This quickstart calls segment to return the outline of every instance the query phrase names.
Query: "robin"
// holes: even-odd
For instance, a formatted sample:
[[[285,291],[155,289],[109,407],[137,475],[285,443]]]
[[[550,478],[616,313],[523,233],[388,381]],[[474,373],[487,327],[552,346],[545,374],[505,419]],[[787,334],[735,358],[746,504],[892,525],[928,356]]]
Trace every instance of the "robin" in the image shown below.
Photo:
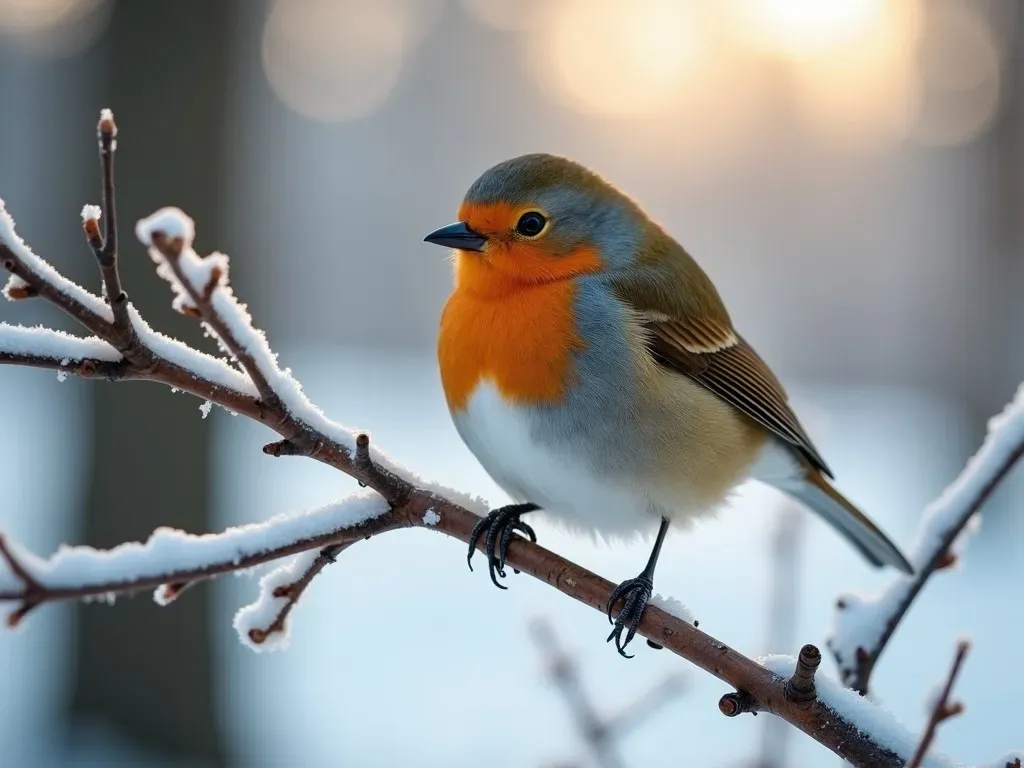
[[[514,534],[537,538],[522,516],[542,510],[570,528],[610,536],[657,532],[650,558],[640,574],[615,588],[606,607],[610,622],[616,604],[623,602],[609,637],[624,657],[653,591],[654,572],[667,530],[713,513],[734,487],[750,476],[786,492],[823,517],[872,564],[912,573],[912,565],[884,533],[831,485],[832,474],[789,405],[785,390],[767,365],[736,330],[714,285],[688,252],[621,191],[575,161],[547,154],[529,154],[494,165],[470,186],[459,211],[459,221],[428,234],[425,241],[454,249],[455,287],[441,315],[438,356],[444,392],[457,431],[485,469],[516,503],[491,511],[474,529],[468,559],[483,534],[492,582],[501,588],[508,546]]]

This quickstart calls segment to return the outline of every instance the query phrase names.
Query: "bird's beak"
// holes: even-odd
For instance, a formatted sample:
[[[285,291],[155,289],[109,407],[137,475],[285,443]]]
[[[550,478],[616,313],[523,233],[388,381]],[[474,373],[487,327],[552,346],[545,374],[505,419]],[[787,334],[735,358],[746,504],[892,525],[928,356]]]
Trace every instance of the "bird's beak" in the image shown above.
[[[473,230],[465,223],[460,221],[440,228],[425,236],[424,241],[446,247],[472,251],[483,251],[487,238]]]

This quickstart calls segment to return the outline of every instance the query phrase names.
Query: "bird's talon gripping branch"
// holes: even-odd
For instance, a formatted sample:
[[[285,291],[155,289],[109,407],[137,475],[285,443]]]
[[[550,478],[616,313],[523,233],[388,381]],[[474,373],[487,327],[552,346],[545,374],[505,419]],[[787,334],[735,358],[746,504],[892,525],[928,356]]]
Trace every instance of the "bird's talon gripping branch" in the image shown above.
[[[616,648],[620,655],[626,658],[634,658],[624,650],[635,636],[645,609],[653,593],[653,579],[645,573],[635,578],[624,581],[613,590],[607,605],[607,613],[609,620],[615,626],[605,641],[615,641]],[[619,600],[624,600],[623,609],[613,621],[612,614],[614,607]],[[625,639],[621,638],[624,628],[627,632]]]
[[[487,534],[484,549],[488,559],[489,573],[493,584],[501,589],[508,589],[498,581],[498,577],[505,578],[506,574],[504,569],[508,550],[514,534],[518,531],[535,543],[537,539],[532,527],[521,521],[520,516],[528,512],[536,511],[540,508],[533,503],[512,504],[492,511],[478,522],[472,531],[468,547],[467,563],[472,571],[472,558],[479,540],[483,534]]]

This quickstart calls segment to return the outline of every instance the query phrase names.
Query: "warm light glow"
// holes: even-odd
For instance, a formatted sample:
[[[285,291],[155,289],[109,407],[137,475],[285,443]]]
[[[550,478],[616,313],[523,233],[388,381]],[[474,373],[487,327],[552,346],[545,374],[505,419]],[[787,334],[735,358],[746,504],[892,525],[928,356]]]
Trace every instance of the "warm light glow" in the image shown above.
[[[293,110],[309,118],[326,121],[343,121],[368,115],[383,104],[397,83],[408,50],[423,30],[415,0],[274,0],[264,27],[262,47],[263,66],[271,86],[278,97]]]
[[[53,56],[64,56],[79,52],[97,39],[107,25],[111,8],[110,0],[0,0],[0,34],[25,46],[35,53]]]
[[[1001,86],[1000,47],[988,21],[979,14],[977,8],[968,3],[956,4],[944,3],[931,9],[927,16],[923,43],[917,58],[919,84],[922,96],[910,129],[911,138],[921,143],[932,145],[954,145],[973,139],[988,127],[998,112]]]
[[[825,135],[840,138],[847,142],[872,144],[879,140],[891,140],[905,135],[916,106],[919,95],[914,73],[913,59],[920,31],[920,9],[913,0],[882,4],[880,14],[873,18],[870,28],[862,29],[856,39],[850,39],[827,54],[823,53],[813,60],[794,63],[793,72],[797,103],[805,118]]]
[[[551,4],[558,0],[461,0],[463,6],[477,21],[500,30],[523,30],[531,28],[543,18],[541,11],[547,10]]]
[[[734,0],[734,11],[737,21],[752,42],[768,51],[795,58],[818,55],[839,47],[858,43],[876,32],[889,4],[890,0]]]
[[[584,112],[624,116],[646,116],[660,114],[674,108],[686,87],[698,79],[697,71],[710,61],[705,51],[711,35],[706,12],[714,6],[697,0],[561,0],[550,7],[530,36],[535,45],[533,58],[539,82],[552,93]]]

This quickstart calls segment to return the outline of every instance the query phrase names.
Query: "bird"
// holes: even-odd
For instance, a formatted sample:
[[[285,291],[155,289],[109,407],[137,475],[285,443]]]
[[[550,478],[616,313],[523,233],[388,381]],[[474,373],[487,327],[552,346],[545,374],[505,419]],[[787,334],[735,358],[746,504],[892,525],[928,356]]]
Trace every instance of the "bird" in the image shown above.
[[[734,488],[751,477],[779,489],[822,517],[871,564],[914,573],[900,549],[832,484],[833,475],[796,416],[779,379],[734,326],[719,292],[696,260],[635,201],[591,169],[562,156],[536,152],[494,164],[470,185],[458,210],[458,220],[429,233],[423,240],[453,250],[454,287],[441,313],[437,352],[442,388],[455,427],[464,443],[513,503],[490,511],[473,529],[467,559],[469,563],[482,536],[492,582],[502,589],[508,548],[514,537],[537,538],[524,516],[539,512],[572,531],[616,538],[655,535],[649,559],[638,576],[620,583],[611,593],[606,610],[616,650],[625,657],[653,593],[655,570],[669,526],[682,529],[718,510]]]

